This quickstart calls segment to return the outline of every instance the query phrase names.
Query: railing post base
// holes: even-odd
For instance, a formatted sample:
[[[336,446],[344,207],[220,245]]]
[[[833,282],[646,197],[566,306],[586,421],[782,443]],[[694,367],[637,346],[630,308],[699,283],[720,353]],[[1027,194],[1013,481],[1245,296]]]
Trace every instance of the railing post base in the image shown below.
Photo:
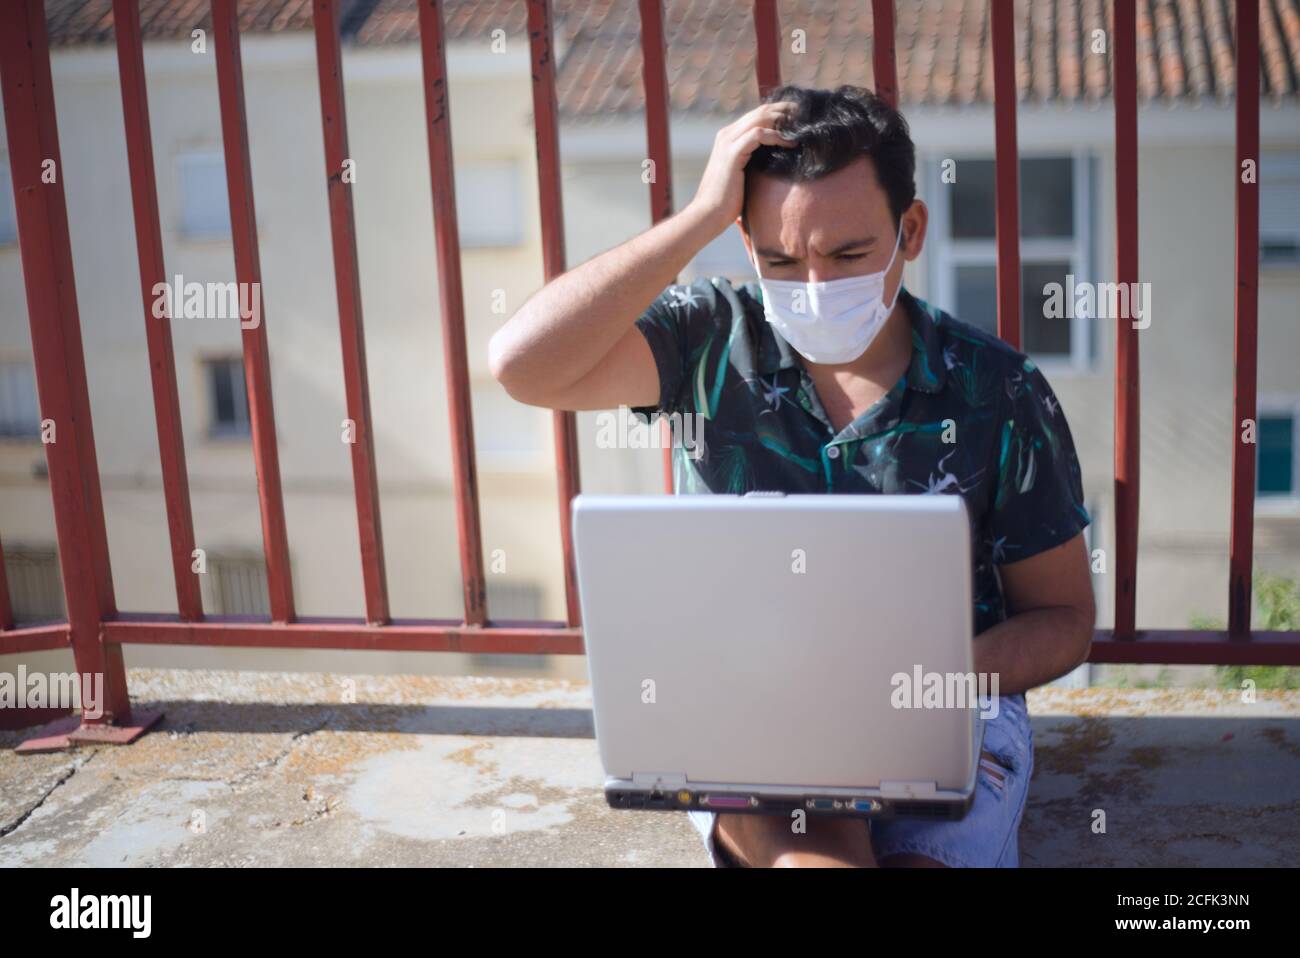
[[[160,710],[138,710],[134,710],[120,724],[92,723],[84,721],[81,715],[76,714],[62,717],[39,728],[13,750],[18,754],[40,754],[67,750],[82,744],[102,744],[127,745],[132,743],[161,721],[165,714]]]

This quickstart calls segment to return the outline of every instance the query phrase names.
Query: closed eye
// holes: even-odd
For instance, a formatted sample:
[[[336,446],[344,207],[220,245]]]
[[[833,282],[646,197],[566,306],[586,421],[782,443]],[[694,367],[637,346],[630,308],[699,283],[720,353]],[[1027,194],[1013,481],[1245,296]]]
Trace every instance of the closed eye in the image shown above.
[[[868,254],[864,253],[841,253],[836,255],[836,260],[849,261],[855,261],[863,258]],[[768,259],[766,262],[768,267],[777,268],[793,265],[794,261],[789,259]]]

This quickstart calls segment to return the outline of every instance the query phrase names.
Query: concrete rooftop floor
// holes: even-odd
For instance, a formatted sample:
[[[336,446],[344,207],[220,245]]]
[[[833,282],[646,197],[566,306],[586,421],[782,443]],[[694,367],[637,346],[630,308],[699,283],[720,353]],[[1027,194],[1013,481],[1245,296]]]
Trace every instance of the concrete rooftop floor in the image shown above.
[[[473,866],[708,866],[699,836],[682,813],[616,812],[605,805],[586,683],[560,680],[337,675],[131,669],[128,677],[135,707],[164,709],[164,721],[131,746],[89,745],[58,753],[19,756],[12,750],[25,734],[0,731],[0,866],[354,865]],[[1256,704],[1216,690],[1043,689],[1029,693],[1035,740],[1035,770],[1020,838],[1022,866],[1293,866],[1300,852],[1300,692],[1259,692]],[[1106,810],[1107,834],[1092,833],[1092,811]]]

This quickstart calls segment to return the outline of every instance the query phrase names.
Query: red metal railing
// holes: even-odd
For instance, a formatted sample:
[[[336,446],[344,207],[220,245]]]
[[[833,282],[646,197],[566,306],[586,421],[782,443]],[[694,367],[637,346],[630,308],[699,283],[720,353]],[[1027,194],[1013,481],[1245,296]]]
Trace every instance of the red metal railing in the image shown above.
[[[313,4],[325,158],[331,233],[338,301],[347,412],[353,429],[351,450],[366,606],[366,621],[375,626],[389,621],[389,611],[364,339],[352,191],[344,178],[346,165],[350,160],[344,102],[341,47],[336,4],[319,0]]]
[[[150,317],[151,289],[166,280],[152,155],[139,17],[134,0],[113,0],[142,299],[178,607],[177,615],[127,614],[115,609],[72,267],[62,175],[42,183],[42,161],[60,162],[43,0],[13,0],[0,5],[0,75],[41,413],[56,424],[58,441],[45,445],[68,615],[66,624],[15,625],[0,563],[0,654],[72,646],[78,671],[106,674],[105,724],[127,725],[131,719],[121,652],[124,643],[508,653],[582,653],[582,643],[569,519],[570,503],[579,486],[575,416],[557,411],[554,422],[566,599],[566,621],[496,621],[487,608],[471,409],[441,3],[421,2],[418,13],[464,610],[462,619],[393,620],[389,615],[351,193],[343,173],[348,154],[337,0],[313,0],[329,209],[347,408],[356,436],[351,451],[366,607],[364,620],[296,616],[274,427],[269,355],[264,324],[243,330],[243,348],[271,609],[269,622],[204,615],[191,562],[195,546],[170,330]],[[1115,466],[1116,554],[1115,627],[1095,634],[1091,662],[1300,664],[1300,636],[1249,630],[1255,452],[1234,433],[1229,628],[1225,631],[1138,630],[1135,625],[1138,482],[1138,348],[1132,324],[1117,321]],[[1020,345],[1019,217],[1014,15],[1011,2],[991,4],[996,144],[998,331],[1009,342]],[[211,0],[236,276],[240,283],[261,283],[235,0]],[[527,0],[545,278],[565,270],[555,66],[549,1]],[[1117,281],[1138,281],[1136,27],[1135,0],[1115,0],[1113,86],[1116,117]],[[1237,186],[1235,426],[1255,415],[1258,242],[1258,184],[1240,179]],[[652,221],[673,213],[663,0],[640,0]],[[1238,162],[1259,160],[1259,4],[1238,3],[1237,132]],[[759,94],[780,83],[780,32],[776,0],[754,0]],[[875,87],[897,103],[893,2],[873,0]],[[665,451],[665,482],[671,492],[670,453]]]
[[[1122,318],[1116,319],[1114,483],[1116,526],[1114,635],[1131,638],[1135,630],[1139,449],[1139,378],[1137,330]],[[1114,9],[1113,48],[1113,98],[1115,109],[1116,222],[1116,282],[1127,283],[1138,281],[1137,81],[1136,72],[1136,21],[1135,0],[1117,0]]]
[[[436,5],[421,4],[419,9],[424,95],[432,186],[448,408],[450,412],[454,487],[463,589],[464,621],[467,626],[482,626],[486,620],[486,591],[481,550],[481,531],[474,452],[469,379],[466,355],[462,279],[454,190],[450,114],[441,11]],[[324,28],[318,21],[317,32]]]
[[[1238,5],[1237,28],[1238,57],[1236,64],[1236,176],[1234,390],[1232,508],[1230,541],[1229,634],[1235,640],[1250,639],[1251,581],[1253,550],[1253,513],[1256,472],[1255,446],[1242,441],[1241,431],[1247,419],[1256,420],[1258,275],[1259,269],[1259,201],[1257,176],[1247,178],[1244,168],[1248,163],[1258,167],[1260,142],[1259,103],[1260,88],[1258,0],[1244,0]]]
[[[138,10],[133,2],[114,0],[114,18],[134,220],[137,239],[142,304],[159,442],[161,471],[173,559],[173,570],[180,618],[191,622],[203,617],[199,580],[191,570],[195,543],[172,342],[170,307],[164,300],[162,321],[153,320],[151,305],[153,284],[165,271]]]

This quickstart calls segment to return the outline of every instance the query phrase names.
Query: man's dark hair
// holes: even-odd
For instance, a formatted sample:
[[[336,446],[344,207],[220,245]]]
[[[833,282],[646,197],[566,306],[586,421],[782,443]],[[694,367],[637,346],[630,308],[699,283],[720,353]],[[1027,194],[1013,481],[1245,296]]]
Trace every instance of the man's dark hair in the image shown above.
[[[794,182],[821,179],[847,166],[863,155],[871,157],[877,178],[886,193],[896,226],[915,198],[915,150],[906,121],[900,112],[870,90],[845,84],[830,90],[784,85],[770,91],[762,102],[790,101],[797,105],[790,118],[779,120],[775,128],[796,138],[793,147],[758,146],[746,164],[746,202],[749,194],[749,174],[759,173]],[[742,204],[742,222],[748,233],[748,221]]]

